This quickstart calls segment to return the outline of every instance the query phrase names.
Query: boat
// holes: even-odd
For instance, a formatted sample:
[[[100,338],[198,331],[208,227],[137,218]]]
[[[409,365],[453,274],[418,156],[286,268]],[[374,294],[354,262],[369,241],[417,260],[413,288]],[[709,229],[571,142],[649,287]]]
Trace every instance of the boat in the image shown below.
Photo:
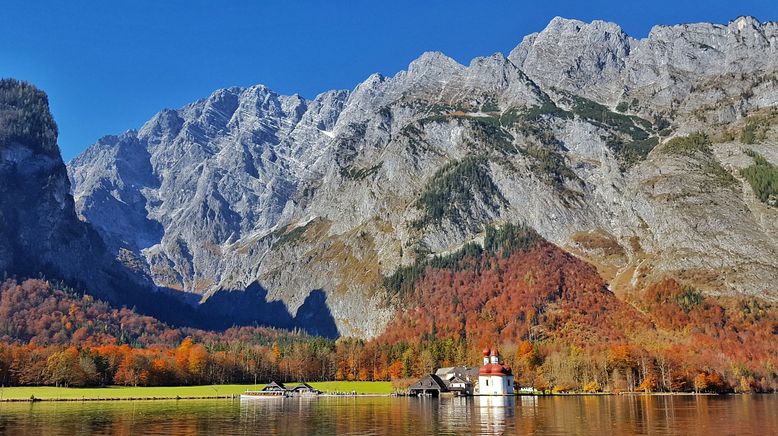
[[[246,390],[241,396],[241,400],[248,399],[278,398],[284,398],[289,396],[290,391],[280,382],[271,381],[270,383],[265,386],[260,390]]]
[[[267,399],[278,398],[285,398],[290,396],[287,391],[252,391],[248,390],[239,396],[241,400]]]
[[[241,395],[241,399],[275,398],[298,397],[305,397],[305,398],[322,396],[323,392],[314,388],[310,385],[306,383],[301,383],[288,389],[283,383],[272,381],[260,390],[248,390],[243,394]]]

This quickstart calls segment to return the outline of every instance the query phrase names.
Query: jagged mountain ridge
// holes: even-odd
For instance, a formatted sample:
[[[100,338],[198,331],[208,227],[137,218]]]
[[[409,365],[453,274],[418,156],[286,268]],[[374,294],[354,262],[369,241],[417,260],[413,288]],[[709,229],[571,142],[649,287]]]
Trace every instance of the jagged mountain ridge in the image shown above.
[[[702,24],[654,28],[648,38],[636,41],[612,23],[554,19],[544,31],[527,37],[507,58],[501,54],[475,59],[466,67],[440,53],[426,53],[393,78],[374,75],[351,91],[331,91],[308,101],[298,96],[281,96],[262,86],[224,89],[179,110],[163,110],[138,130],[103,138],[68,165],[79,215],[94,226],[117,255],[160,286],[190,292],[206,303],[215,292],[246,289],[256,283],[267,290],[267,301],[282,300],[293,316],[312,292],[321,291],[342,335],[377,336],[394,311],[392,294],[383,285],[383,278],[419,256],[449,252],[480,236],[486,223],[522,222],[536,229],[542,236],[595,263],[616,292],[630,292],[668,273],[713,293],[740,293],[776,299],[776,211],[759,202],[737,172],[751,162],[743,151],[753,147],[774,163],[778,157],[769,145],[744,146],[730,141],[713,144],[709,153],[685,155],[665,152],[666,139],[702,129],[712,131],[740,123],[750,114],[776,106],[776,56],[778,25],[743,17],[726,26]],[[706,168],[721,168],[730,176],[724,185]],[[234,312],[234,308],[214,306],[213,311]]]
[[[684,100],[691,92],[692,86],[708,84],[724,75],[749,74],[755,81],[759,75],[773,73],[778,63],[775,55],[778,50],[778,22],[761,23],[752,17],[741,17],[725,25],[704,23],[654,27],[646,39],[633,39],[616,24],[598,21],[588,24],[576,20],[554,19],[544,31],[527,36],[509,55],[509,59],[544,87],[559,87],[610,105],[636,97],[649,99],[653,108],[680,109],[679,104],[699,103]],[[777,98],[773,95],[757,104],[774,105]],[[685,106],[683,110],[690,111],[693,106]],[[721,99],[721,95],[715,95],[712,100]],[[731,117],[720,121],[732,121]]]

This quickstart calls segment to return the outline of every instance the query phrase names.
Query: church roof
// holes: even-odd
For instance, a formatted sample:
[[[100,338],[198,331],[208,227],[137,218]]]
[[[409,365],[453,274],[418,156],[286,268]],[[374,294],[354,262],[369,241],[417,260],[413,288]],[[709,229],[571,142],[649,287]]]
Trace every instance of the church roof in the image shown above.
[[[479,375],[494,375],[503,376],[512,375],[511,369],[505,365],[489,363],[481,367],[479,371]]]

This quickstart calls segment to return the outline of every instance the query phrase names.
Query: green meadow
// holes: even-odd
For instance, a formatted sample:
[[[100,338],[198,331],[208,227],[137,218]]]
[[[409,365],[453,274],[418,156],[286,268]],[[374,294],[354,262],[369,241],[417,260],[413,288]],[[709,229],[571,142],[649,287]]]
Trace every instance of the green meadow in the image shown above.
[[[29,399],[33,398],[44,400],[69,399],[117,399],[140,398],[212,397],[236,395],[240,394],[247,390],[254,390],[261,389],[265,384],[251,385],[234,385],[176,386],[152,387],[134,387],[114,386],[99,388],[72,388],[45,386],[5,387],[0,389],[0,399]],[[349,393],[353,391],[359,394],[388,394],[392,392],[391,382],[331,381],[333,382],[310,382],[311,386],[324,392],[344,392]],[[293,386],[297,383],[287,383],[287,386]]]

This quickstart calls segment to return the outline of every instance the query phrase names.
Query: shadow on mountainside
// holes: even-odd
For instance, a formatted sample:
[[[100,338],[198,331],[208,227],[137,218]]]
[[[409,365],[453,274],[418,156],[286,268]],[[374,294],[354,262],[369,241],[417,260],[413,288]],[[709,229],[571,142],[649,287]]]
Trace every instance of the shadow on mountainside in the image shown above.
[[[254,282],[244,290],[219,290],[198,307],[202,314],[213,314],[212,319],[207,323],[209,328],[218,329],[228,328],[234,325],[257,325],[287,329],[299,328],[309,334],[333,338],[339,337],[339,333],[333,316],[326,302],[327,297],[324,291],[320,289],[311,291],[297,312],[296,316],[292,316],[284,302],[279,300],[268,301],[268,291],[258,283]]]
[[[326,302],[327,296],[325,292],[321,289],[315,289],[310,292],[298,310],[295,319],[296,325],[312,335],[322,336],[335,339],[340,336],[333,316]]]

